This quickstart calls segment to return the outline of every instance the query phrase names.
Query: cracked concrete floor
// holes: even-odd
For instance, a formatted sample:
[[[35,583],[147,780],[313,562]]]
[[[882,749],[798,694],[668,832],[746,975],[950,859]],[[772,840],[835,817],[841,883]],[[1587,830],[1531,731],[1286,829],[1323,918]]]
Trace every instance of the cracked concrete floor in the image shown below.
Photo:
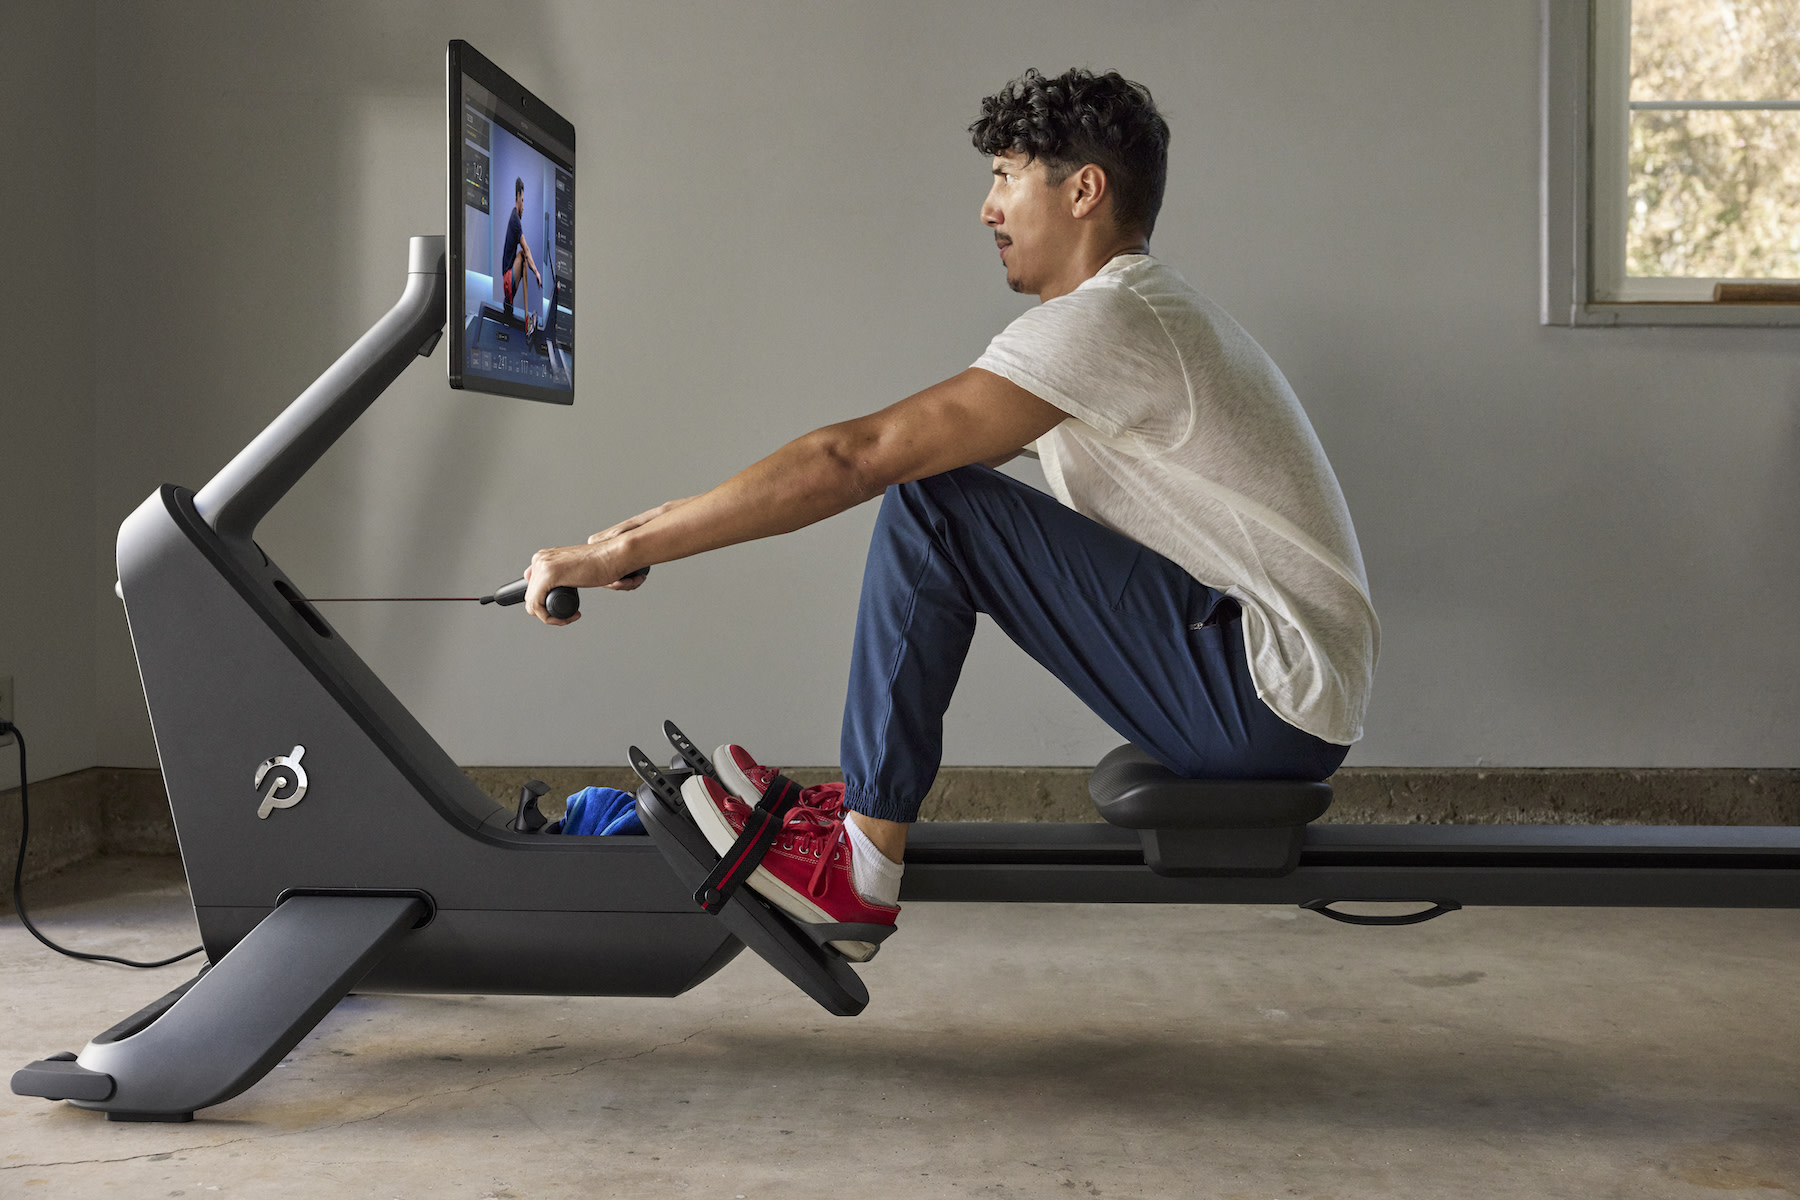
[[[1287,909],[917,905],[866,976],[875,1001],[860,1019],[830,1018],[748,954],[692,993],[674,1000],[367,996],[348,999],[265,1080],[186,1125],[119,1125],[65,1105],[0,1095],[0,1197],[439,1197],[965,1197],[1703,1197],[1725,1189],[1800,1196],[1800,912],[1469,910],[1414,929],[1355,929]],[[0,926],[5,1015],[0,1068],[71,1048],[189,976],[187,964],[146,972],[77,963],[45,952],[8,916]],[[176,861],[108,858],[31,887],[26,899],[48,930],[84,947],[142,956],[192,944],[195,935]]]

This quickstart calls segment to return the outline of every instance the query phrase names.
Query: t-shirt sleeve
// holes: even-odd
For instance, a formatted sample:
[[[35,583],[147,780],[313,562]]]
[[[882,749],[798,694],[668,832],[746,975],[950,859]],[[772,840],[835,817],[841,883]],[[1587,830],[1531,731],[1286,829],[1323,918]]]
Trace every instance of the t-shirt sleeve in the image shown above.
[[[1182,379],[1180,363],[1158,317],[1143,300],[1127,288],[1088,288],[1048,301],[1022,314],[995,338],[972,366],[1000,375],[1112,439],[1135,436],[1150,441],[1164,441],[1170,398],[1166,395],[1171,377]]]

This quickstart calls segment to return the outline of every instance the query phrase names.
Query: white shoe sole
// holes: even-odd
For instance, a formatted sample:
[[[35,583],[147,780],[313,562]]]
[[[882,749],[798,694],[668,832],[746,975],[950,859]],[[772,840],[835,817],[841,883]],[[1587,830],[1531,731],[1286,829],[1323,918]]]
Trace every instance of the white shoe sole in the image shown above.
[[[796,921],[809,924],[835,924],[832,916],[764,868],[758,865],[746,880],[746,884]],[[724,855],[736,841],[737,836],[724,816],[715,806],[707,793],[701,776],[693,776],[683,783],[682,792],[687,809],[717,854]],[[827,943],[852,962],[864,962],[873,957],[877,949],[877,944],[860,941],[836,941]],[[726,767],[714,760],[722,778],[729,778]],[[727,790],[743,797],[732,784],[727,783]],[[748,787],[748,781],[737,771],[739,779]]]
[[[712,761],[719,778],[729,792],[748,805],[755,806],[762,796],[728,753],[728,744],[716,748]]]

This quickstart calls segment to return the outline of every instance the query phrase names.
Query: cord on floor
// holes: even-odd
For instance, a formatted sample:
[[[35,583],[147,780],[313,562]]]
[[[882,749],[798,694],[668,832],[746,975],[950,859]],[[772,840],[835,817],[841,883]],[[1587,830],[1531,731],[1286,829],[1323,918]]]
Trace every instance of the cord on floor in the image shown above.
[[[168,958],[149,962],[136,961],[116,956],[74,950],[58,944],[41,932],[28,916],[22,899],[22,878],[29,833],[29,821],[26,740],[16,725],[7,721],[0,721],[0,736],[12,734],[18,747],[21,809],[21,832],[12,888],[12,896],[16,911],[25,928],[42,944],[59,953],[78,960],[111,962],[134,968],[157,968],[175,963],[201,952],[205,947],[199,946]]]

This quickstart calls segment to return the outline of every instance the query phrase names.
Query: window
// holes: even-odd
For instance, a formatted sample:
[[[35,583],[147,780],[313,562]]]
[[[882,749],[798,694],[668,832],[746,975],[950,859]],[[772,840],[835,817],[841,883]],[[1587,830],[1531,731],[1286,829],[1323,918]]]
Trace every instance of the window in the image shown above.
[[[1543,238],[1543,321],[1556,324],[1800,324],[1800,0],[1545,0]]]

